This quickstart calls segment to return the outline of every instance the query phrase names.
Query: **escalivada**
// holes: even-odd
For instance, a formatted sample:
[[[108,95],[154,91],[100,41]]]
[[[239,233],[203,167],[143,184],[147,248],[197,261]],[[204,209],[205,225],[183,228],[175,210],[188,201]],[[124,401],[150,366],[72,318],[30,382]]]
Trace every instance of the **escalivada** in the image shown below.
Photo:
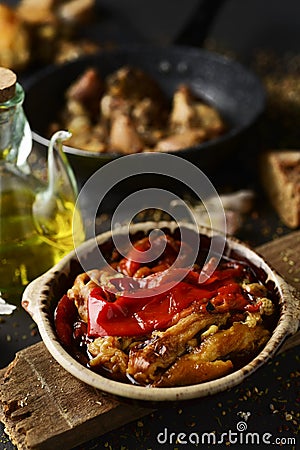
[[[115,274],[107,269],[94,269],[77,275],[73,285],[59,301],[54,314],[55,329],[59,340],[66,350],[81,363],[92,370],[116,381],[151,387],[170,387],[192,385],[219,378],[241,368],[256,355],[269,339],[278,319],[278,299],[249,262],[223,256],[212,274],[204,281],[200,280],[200,274],[205,268],[200,254],[193,266],[184,269],[185,259],[189,259],[189,245],[180,241],[176,236],[167,235],[164,251],[149,263],[140,262],[134,250],[148,251],[152,245],[159,246],[159,242],[150,242],[147,236],[135,241],[130,251],[124,257],[112,247],[109,263]],[[180,269],[174,265],[182,244],[184,249]]]

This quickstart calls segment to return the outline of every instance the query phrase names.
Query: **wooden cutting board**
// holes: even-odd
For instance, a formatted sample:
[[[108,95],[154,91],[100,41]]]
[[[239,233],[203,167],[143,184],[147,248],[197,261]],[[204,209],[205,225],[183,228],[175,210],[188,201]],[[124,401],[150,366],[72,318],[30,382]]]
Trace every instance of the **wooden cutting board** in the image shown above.
[[[53,450],[63,443],[64,450],[72,448],[119,427],[127,423],[150,413],[151,409],[128,403],[116,399],[79,381],[68,373],[55,361],[42,342],[18,352],[15,359],[7,368],[0,371],[0,418],[14,444],[21,450]],[[300,290],[300,231],[297,231],[260,247],[256,250],[293,286]],[[300,344],[300,332],[288,340],[282,350]]]

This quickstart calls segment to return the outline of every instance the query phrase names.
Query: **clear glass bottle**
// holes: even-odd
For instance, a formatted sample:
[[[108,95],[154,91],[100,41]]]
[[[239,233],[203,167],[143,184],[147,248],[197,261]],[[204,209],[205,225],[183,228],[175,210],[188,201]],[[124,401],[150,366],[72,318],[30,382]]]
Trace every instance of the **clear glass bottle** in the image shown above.
[[[37,178],[27,161],[32,148],[31,130],[23,111],[24,92],[22,86],[17,82],[15,74],[8,69],[0,68],[0,297],[7,299],[16,296],[17,300],[27,284],[55,264],[66,254],[74,248],[74,242],[79,243],[85,239],[84,229],[80,212],[76,206],[77,189],[75,179],[66,157],[62,150],[62,140],[66,137],[64,132],[59,132],[52,139],[48,152],[47,176],[45,180]]]

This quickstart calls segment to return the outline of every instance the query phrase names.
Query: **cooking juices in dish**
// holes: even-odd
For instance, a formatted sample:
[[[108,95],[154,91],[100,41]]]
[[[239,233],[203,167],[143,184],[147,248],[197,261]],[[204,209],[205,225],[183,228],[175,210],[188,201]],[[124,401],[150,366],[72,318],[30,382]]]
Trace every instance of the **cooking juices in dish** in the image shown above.
[[[203,254],[200,250],[197,261],[183,273],[183,269],[190,253],[189,245],[181,242],[177,235],[168,234],[164,251],[159,257],[146,264],[133,257],[136,248],[141,252],[149,250],[150,242],[148,237],[135,236],[133,248],[124,257],[112,246],[108,253],[110,266],[115,269],[114,276],[108,268],[92,270],[78,275],[73,285],[59,301],[55,313],[55,325],[58,338],[67,351],[89,368],[114,380],[152,387],[169,387],[195,384],[221,377],[243,366],[255,356],[268,340],[278,318],[277,296],[261,275],[249,262],[231,256],[222,258],[210,277],[201,283],[199,277],[202,268],[209,269],[210,261],[203,268]],[[184,250],[181,254],[181,269],[174,265],[182,243]],[[163,237],[158,237],[151,243],[155,247]]]
[[[50,134],[61,128],[72,130],[72,136],[67,144],[72,147],[99,153],[115,153],[126,154],[150,151],[174,151],[193,146],[215,138],[225,133],[227,129],[224,121],[216,109],[194,95],[189,86],[185,84],[179,85],[172,96],[171,105],[156,81],[139,68],[124,66],[104,78],[95,68],[88,68],[67,90],[65,94],[65,104],[62,112],[57,119],[57,123],[52,124]]]

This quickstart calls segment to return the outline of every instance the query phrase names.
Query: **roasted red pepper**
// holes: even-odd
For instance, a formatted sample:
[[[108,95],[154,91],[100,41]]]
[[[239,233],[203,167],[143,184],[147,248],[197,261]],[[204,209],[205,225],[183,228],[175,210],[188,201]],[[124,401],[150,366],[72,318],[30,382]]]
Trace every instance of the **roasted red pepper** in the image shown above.
[[[138,297],[138,294],[143,295],[142,290],[136,292],[136,296],[130,295],[124,295],[120,296],[113,302],[106,302],[98,291],[98,288],[93,289],[89,297],[88,306],[89,317],[88,332],[89,336],[103,336],[107,335],[116,336],[133,336],[144,335],[156,329],[162,329],[166,328],[175,314],[188,306],[195,300],[201,301],[199,289],[185,282],[181,282],[166,292],[156,293],[149,295],[149,291],[147,288],[147,296]]]
[[[60,300],[56,308],[54,317],[55,321],[55,326],[58,337],[61,342],[65,347],[69,348],[72,346],[73,330],[73,325],[78,315],[78,312],[73,300],[69,299],[68,295],[64,295]]]
[[[215,308],[217,312],[226,312],[236,310],[243,310],[249,302],[243,295],[241,287],[238,283],[234,282],[230,282],[224,286],[220,287],[217,291],[217,295],[211,300],[211,303]]]
[[[143,252],[149,250],[150,246],[150,243],[148,238],[143,238],[143,239],[139,241],[134,245],[133,249],[129,252],[128,256],[123,258],[119,263],[118,267],[119,271],[130,277],[132,277],[139,268],[140,268],[141,264],[138,251],[139,252]]]
[[[166,267],[170,267],[177,258],[180,247],[180,242],[175,240],[169,236],[160,237],[160,236],[150,243],[149,238],[146,237],[136,242],[127,257],[122,258],[118,265],[118,270],[124,274],[130,277],[134,276],[137,271],[144,265],[141,253],[142,252],[150,251],[149,257],[151,260],[153,266],[158,265],[163,265]],[[162,239],[166,239],[164,251],[160,254],[160,249],[162,245]],[[156,253],[158,253],[160,257],[155,258]],[[188,253],[188,248],[186,244],[186,250]],[[151,253],[153,256],[151,259]]]
[[[159,330],[167,328],[170,324],[174,315],[196,302],[205,305],[212,299],[213,307],[217,310],[227,311],[232,310],[242,310],[249,302],[243,295],[240,287],[236,280],[242,273],[241,266],[234,268],[229,268],[222,270],[217,270],[210,279],[203,283],[199,284],[199,276],[197,272],[190,271],[182,281],[175,283],[171,271],[156,274],[143,279],[131,279],[125,283],[123,278],[117,278],[112,281],[118,289],[130,286],[131,292],[125,290],[122,295],[116,296],[115,301],[111,302],[106,301],[102,288],[94,288],[89,295],[88,304],[88,336],[139,336],[147,334],[157,329]]]
[[[260,301],[256,302],[258,303],[252,304],[248,304],[245,306],[245,310],[252,313],[259,312],[262,305],[262,302]]]

